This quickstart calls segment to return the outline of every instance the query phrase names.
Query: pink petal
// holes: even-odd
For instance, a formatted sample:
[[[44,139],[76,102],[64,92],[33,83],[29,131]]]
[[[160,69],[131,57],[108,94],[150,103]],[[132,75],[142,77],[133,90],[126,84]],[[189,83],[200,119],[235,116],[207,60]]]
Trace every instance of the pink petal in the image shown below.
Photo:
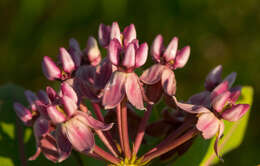
[[[220,84],[214,89],[213,90],[211,94],[211,99],[213,99],[217,96],[223,93],[228,90],[228,83],[229,82],[225,81]]]
[[[165,58],[166,62],[168,62],[175,59],[178,46],[178,38],[176,37],[174,37],[168,45],[165,51],[164,52],[163,57]]]
[[[73,101],[77,103],[78,102],[78,98],[76,92],[74,90],[68,83],[64,82],[61,84],[61,89],[63,96],[67,96],[73,100]]]
[[[121,50],[121,46],[120,42],[116,39],[114,39],[110,41],[108,48],[108,56],[111,63],[117,66],[119,63],[119,58]]]
[[[131,44],[133,43],[129,44],[124,55],[124,56],[123,60],[122,65],[128,69],[133,68],[135,65],[135,49],[133,44]]]
[[[237,73],[235,72],[233,72],[226,77],[225,78],[223,81],[228,81],[229,85],[229,88],[231,88],[234,83],[236,79]]]
[[[214,114],[210,112],[206,113],[202,113],[199,117],[198,121],[196,125],[197,129],[202,132],[202,137],[203,135],[204,139],[208,139],[213,137],[217,132],[219,128],[220,122],[218,119],[219,118],[216,118]]]
[[[22,121],[24,122],[22,123],[28,124],[32,119],[32,115],[29,109],[28,109],[21,104],[16,102],[14,104],[14,109],[17,115],[21,120]]]
[[[165,68],[165,66],[158,64],[156,64],[151,67],[145,70],[142,75],[141,74],[140,80],[146,84],[151,85],[156,83],[160,81],[161,79],[161,75],[163,71]]]
[[[231,91],[230,100],[234,105],[236,101],[237,101],[241,94],[241,90],[239,89],[237,90]]]
[[[70,117],[75,113],[78,107],[76,103],[70,98],[66,96],[63,96],[61,100],[62,103],[64,107],[64,111],[65,110],[67,115]]]
[[[146,61],[148,56],[148,45],[147,43],[143,43],[143,45],[142,43],[138,49],[137,49],[136,53],[135,66],[136,68],[140,67],[145,64]]]
[[[164,91],[167,95],[171,96],[175,95],[176,89],[176,81],[175,76],[173,71],[169,69],[165,69],[166,70],[163,70],[161,77],[161,81],[163,89],[164,87]]]
[[[138,76],[134,73],[128,73],[127,76],[125,84],[125,88],[127,97],[130,103],[135,107],[140,110],[145,110],[145,109],[143,101],[142,91],[141,90]]]
[[[102,57],[101,56],[100,49],[99,51],[98,44],[95,38],[91,36],[92,37],[89,37],[86,48],[85,53],[87,56],[88,61],[92,64],[90,65],[97,66],[100,62]]]
[[[48,115],[51,120],[54,124],[58,124],[64,122],[66,119],[65,115],[57,109],[55,105],[53,106],[48,106],[47,109]]]
[[[84,152],[88,153],[88,152],[92,151],[95,144],[94,136],[90,129],[89,128],[85,123],[85,122],[80,121],[78,118],[74,117],[61,126],[64,127],[66,132],[66,135],[68,139],[72,145],[75,149],[76,150],[80,152]]]
[[[181,68],[183,68],[186,64],[187,63],[190,56],[190,46],[187,46],[183,48],[179,51],[178,52],[175,59],[174,65],[174,69]]]
[[[82,52],[81,51],[80,46],[76,39],[72,38],[69,41],[69,47],[68,51],[72,58],[76,67],[79,67],[81,63]]]
[[[66,135],[66,128],[63,127],[59,125],[56,130],[56,136],[57,146],[59,154],[59,157],[58,162],[61,162],[67,159],[70,155],[72,150],[72,146],[68,139]]]
[[[110,36],[110,40],[117,39],[119,41],[120,45],[122,44],[121,41],[121,34],[119,26],[117,22],[113,22],[111,28]]]
[[[107,109],[111,109],[117,106],[123,99],[125,95],[125,90],[124,86],[126,79],[126,74],[121,72],[114,72],[111,77],[109,82],[106,86],[104,90],[104,91],[103,101],[102,102],[106,110]]]
[[[152,56],[155,61],[160,62],[160,58],[163,48],[163,39],[162,35],[158,34],[160,35],[157,35],[153,42],[152,46],[151,47],[151,54]]]
[[[223,118],[224,119],[232,122],[237,121],[243,117],[245,113],[249,110],[250,106],[249,104],[238,104],[234,106],[233,106],[230,108],[226,110],[221,114]]]
[[[51,87],[47,86],[46,88],[46,92],[48,96],[48,98],[49,98],[51,102],[55,102],[57,98],[57,94],[55,90]]]
[[[129,43],[133,42],[131,41],[135,39],[136,39],[136,30],[134,24],[131,24],[125,28],[123,32],[124,38],[124,46],[127,47]]]
[[[231,93],[228,91],[227,91],[223,93],[214,98],[212,102],[212,106],[217,112],[221,112],[222,111],[224,107],[227,103],[230,97]]]
[[[42,67],[43,73],[47,79],[51,80],[60,79],[61,77],[61,72],[60,70],[52,60],[50,57],[46,56],[44,56],[42,63]]]
[[[60,59],[61,63],[62,63],[63,69],[66,73],[72,73],[75,69],[75,64],[71,56],[67,51],[65,48],[60,48],[60,57],[59,55]]]
[[[104,47],[108,45],[109,44],[110,36],[110,26],[107,26],[103,24],[100,24],[99,27],[98,34],[98,38],[100,45]]]
[[[221,82],[222,67],[223,66],[219,65],[216,67],[210,72],[209,73],[206,78],[205,83],[205,88],[210,91],[215,88],[216,85]]]

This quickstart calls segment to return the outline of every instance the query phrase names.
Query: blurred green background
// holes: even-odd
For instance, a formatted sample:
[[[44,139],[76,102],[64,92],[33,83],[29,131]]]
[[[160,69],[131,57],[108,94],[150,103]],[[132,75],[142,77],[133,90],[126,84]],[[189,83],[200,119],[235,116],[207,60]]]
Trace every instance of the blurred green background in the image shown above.
[[[81,43],[81,49],[85,47],[88,36],[92,35],[97,37],[97,30],[100,23],[110,24],[114,21],[118,21],[121,28],[131,23],[135,24],[137,31],[138,37],[141,42],[146,41],[150,44],[154,38],[158,33],[162,33],[167,43],[174,35],[179,37],[180,46],[191,45],[191,57],[186,67],[181,70],[176,71],[176,76],[178,81],[178,85],[177,95],[185,100],[192,94],[203,90],[203,85],[204,79],[210,69],[219,64],[223,65],[225,75],[233,71],[238,72],[238,78],[236,84],[247,85],[253,86],[255,91],[254,102],[251,112],[249,124],[244,141],[240,147],[228,154],[224,156],[225,162],[218,165],[235,165],[240,166],[260,164],[260,160],[259,156],[260,152],[260,131],[258,127],[260,120],[259,103],[260,91],[257,87],[260,83],[260,65],[257,63],[260,62],[260,4],[259,0],[192,0],[166,0],[162,1],[140,0],[63,0],[0,0],[0,49],[1,53],[0,60],[0,85],[7,83],[13,83],[18,84],[27,89],[38,90],[51,83],[45,79],[41,71],[41,61],[44,55],[55,57],[58,53],[58,48],[62,46],[67,47],[69,38],[74,37]],[[2,144],[1,149],[6,148]]]

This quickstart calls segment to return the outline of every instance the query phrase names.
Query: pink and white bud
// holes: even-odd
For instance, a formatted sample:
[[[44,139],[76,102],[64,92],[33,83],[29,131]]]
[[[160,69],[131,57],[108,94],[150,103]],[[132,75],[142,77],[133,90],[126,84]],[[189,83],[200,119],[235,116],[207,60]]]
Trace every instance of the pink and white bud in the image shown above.
[[[111,28],[110,36],[110,40],[117,39],[120,43],[121,45],[122,43],[121,38],[121,34],[119,26],[117,22],[113,22]]]
[[[61,89],[63,97],[64,96],[68,96],[70,98],[76,103],[78,102],[78,98],[76,92],[74,90],[68,83],[65,82],[61,84]]]
[[[130,44],[135,38],[136,40],[136,30],[134,24],[131,24],[125,28],[123,32],[124,40],[124,46],[127,47],[129,43]]]
[[[32,115],[29,109],[28,109],[21,104],[16,102],[14,104],[14,109],[17,115],[21,120],[22,122],[23,120],[23,123],[27,125],[28,124],[31,119],[32,121]]]
[[[228,81],[229,83],[229,88],[231,88],[236,79],[237,73],[236,72],[232,72],[232,73],[225,77],[226,78],[222,81]]]
[[[77,111],[77,104],[70,98],[66,96],[63,96],[61,100],[62,103],[64,107],[64,109],[67,115],[70,117]]]
[[[34,111],[37,109],[35,103],[38,99],[38,96],[37,98],[36,94],[29,90],[26,90],[24,93],[30,105],[30,108]]]
[[[59,55],[60,59],[61,63],[62,63],[63,69],[66,73],[71,73],[75,70],[75,66],[76,67],[74,62],[71,56],[67,51],[65,48],[60,48],[60,57]]]
[[[249,104],[239,104],[235,105],[232,107],[226,110],[221,114],[223,118],[223,119],[233,122],[238,120],[243,117],[245,113],[249,110],[250,106]]]
[[[119,58],[121,50],[121,46],[120,42],[116,39],[114,39],[110,41],[108,48],[108,55],[109,59],[112,64],[117,66],[119,63]]]
[[[142,43],[136,51],[135,64],[135,68],[142,67],[140,66],[144,65],[147,59],[148,55],[148,45],[147,43],[143,43],[143,45]]]
[[[176,37],[174,37],[168,45],[165,51],[164,52],[163,57],[165,58],[166,62],[168,62],[175,59],[178,46],[178,38]]]
[[[225,105],[226,105],[230,98],[231,93],[228,91],[227,91],[223,93],[214,98],[212,102],[212,106],[217,112],[221,112],[223,109]]]
[[[160,62],[160,57],[163,50],[163,39],[162,35],[158,34],[160,35],[157,35],[152,44],[151,49],[151,54],[154,60],[158,62]]]
[[[122,64],[122,65],[128,69],[133,68],[135,65],[135,51],[134,44],[131,43],[131,45],[130,43],[126,49],[126,53],[125,51],[124,58]]]
[[[183,48],[179,51],[177,53],[174,64],[174,69],[181,68],[183,68],[185,66],[189,59],[190,55],[190,46],[187,46]]]
[[[52,106],[48,106],[47,109],[48,116],[54,124],[64,123],[62,122],[66,121],[66,117],[65,117],[64,113],[60,112],[56,107],[58,106],[55,105],[50,105]]]
[[[222,81],[221,77],[222,71],[222,67],[223,66],[219,65],[213,69],[207,76],[205,82],[205,88],[210,91],[214,88],[215,88],[216,85]]]
[[[42,67],[43,73],[47,79],[51,80],[60,79],[61,77],[61,72],[60,70],[52,60],[50,57],[46,56],[44,56],[42,63]]]
[[[106,47],[109,43],[110,39],[110,33],[111,29],[110,26],[107,26],[103,24],[101,24],[99,25],[98,36],[99,43],[102,47]]]
[[[98,47],[98,44],[95,38],[93,37],[89,37],[86,48],[85,53],[87,55],[88,59],[91,64],[91,65],[96,66],[100,63],[101,59],[101,55],[100,51]]]
[[[76,39],[72,38],[69,41],[69,47],[68,51],[72,58],[76,67],[79,67],[81,63],[82,52],[81,51],[80,46]]]

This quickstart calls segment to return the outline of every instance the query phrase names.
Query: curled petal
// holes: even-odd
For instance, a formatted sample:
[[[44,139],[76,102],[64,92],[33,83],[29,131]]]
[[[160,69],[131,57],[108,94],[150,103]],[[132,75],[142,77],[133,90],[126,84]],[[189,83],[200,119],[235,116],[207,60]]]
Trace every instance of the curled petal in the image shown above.
[[[210,91],[215,88],[215,86],[219,84],[220,83],[222,79],[221,78],[222,71],[222,67],[223,66],[219,65],[213,69],[207,76],[205,82],[205,88]]]
[[[219,154],[218,149],[218,143],[223,134],[224,130],[224,122],[222,121],[220,121],[219,126],[218,133],[217,131],[216,139],[214,145],[214,150],[216,154],[217,157],[222,161],[224,161]]]
[[[226,110],[221,114],[223,118],[223,119],[233,122],[238,120],[243,117],[244,114],[249,110],[250,106],[249,104],[238,104],[234,106],[233,106],[230,108]]]
[[[60,79],[61,77],[61,72],[60,70],[52,60],[50,57],[46,56],[44,56],[42,63],[42,67],[43,73],[47,79],[51,80]]]
[[[66,135],[66,131],[65,128],[60,125],[59,124],[56,130],[56,138],[58,151],[59,153],[59,157],[58,162],[61,162],[68,158],[70,155],[72,150],[72,146],[68,139]]]
[[[236,79],[237,73],[235,72],[233,72],[226,77],[225,78],[223,81],[228,81],[229,85],[229,88],[231,88],[234,83]]]
[[[107,109],[111,109],[117,106],[123,99],[125,95],[125,89],[124,85],[126,80],[126,74],[121,72],[114,72],[111,77],[109,82],[106,86],[104,90],[103,102],[102,100],[102,102],[106,110]]]
[[[207,106],[211,103],[210,102],[208,99],[210,99],[210,92],[208,91],[204,91],[199,93],[198,93],[194,95],[189,98],[188,103],[200,105]]]
[[[135,39],[136,39],[136,30],[134,24],[131,24],[125,28],[123,32],[124,38],[124,46],[127,47],[129,43],[133,42],[131,41]]]
[[[132,68],[135,66],[135,51],[134,44],[130,43],[132,44],[129,44],[126,50],[123,60],[122,65],[126,67],[127,69]]]
[[[61,100],[65,110],[68,116],[71,117],[76,112],[77,108],[77,104],[70,98],[66,96],[63,96]]]
[[[168,62],[175,59],[178,46],[178,38],[176,37],[174,37],[169,44],[164,52],[164,53],[163,55],[166,61],[167,62]]]
[[[71,56],[65,48],[60,48],[60,60],[62,64],[63,68],[63,70],[67,73],[72,73],[75,69],[75,64]]]
[[[174,69],[181,68],[183,68],[186,64],[188,61],[190,54],[190,46],[187,46],[183,48],[179,51],[177,53],[174,64]]]
[[[85,122],[80,121],[78,118],[75,117],[71,119],[64,124],[62,124],[62,127],[64,127],[66,132],[66,135],[68,139],[74,148],[78,151],[87,153],[92,151],[95,144],[94,136],[90,129],[85,123]]]
[[[175,95],[176,89],[176,81],[175,76],[173,71],[169,69],[165,69],[166,70],[163,70],[161,77],[162,88],[163,87],[165,93],[170,96],[171,96]]]
[[[110,41],[108,48],[108,55],[109,59],[112,64],[117,65],[119,64],[119,57],[121,50],[121,46],[120,42],[116,39],[114,39]]]
[[[211,94],[211,99],[213,99],[217,96],[223,93],[228,90],[228,83],[229,82],[225,81],[220,84],[215,88],[214,89]]]
[[[142,82],[144,82],[146,84],[151,85],[156,83],[160,81],[161,79],[161,75],[163,71],[165,68],[165,66],[158,64],[157,64],[153,65],[153,66],[149,68],[144,71],[140,78]]]
[[[151,54],[154,60],[158,62],[160,62],[160,57],[163,50],[163,39],[162,35],[158,34],[160,35],[157,35],[153,42],[152,46],[151,47]]]
[[[16,102],[15,104],[14,102],[14,109],[17,115],[21,120],[22,121],[24,122],[22,123],[28,124],[32,119],[32,115],[29,109],[28,109],[21,104]]]
[[[66,119],[65,115],[57,109],[55,105],[53,106],[48,106],[47,108],[47,112],[49,117],[54,124],[58,124],[64,122]]]
[[[110,36],[110,26],[107,26],[103,24],[100,24],[99,27],[98,34],[98,38],[100,45],[104,47],[108,45],[109,44]]]
[[[227,103],[230,97],[231,93],[228,91],[227,91],[223,93],[214,98],[212,102],[212,106],[217,112],[221,112],[222,111],[224,107]]]
[[[80,46],[76,39],[72,38],[69,41],[69,47],[68,51],[72,58],[76,67],[79,67],[81,63],[82,52],[81,51]]]
[[[145,64],[146,61],[148,56],[148,44],[146,43],[141,44],[140,46],[136,51],[135,66],[136,68],[140,67]]]
[[[121,34],[119,26],[117,22],[113,22],[111,28],[110,36],[110,40],[116,39],[120,42],[120,46],[122,44],[121,41]]]
[[[90,65],[96,66],[100,63],[101,59],[101,54],[99,49],[98,46],[97,42],[95,38],[91,36],[92,37],[89,37],[86,48],[85,52],[88,58],[87,57],[88,61],[92,64]]]
[[[38,96],[37,98],[36,94],[29,90],[27,90],[24,92],[27,99],[30,104],[31,109],[35,111],[36,109],[35,101],[39,100],[38,99]]]
[[[219,119],[216,117],[215,116],[213,113],[209,112],[207,113],[203,113],[199,116],[198,121],[196,125],[197,129],[202,132],[202,135],[204,139],[208,139],[213,137],[218,132],[220,123]]]
[[[74,90],[68,83],[64,82],[61,84],[61,89],[63,96],[68,96],[70,98],[76,103],[78,102],[78,98],[76,92]]]
[[[130,103],[135,107],[140,110],[145,110],[144,104],[143,102],[143,98],[141,89],[138,76],[134,73],[128,73],[127,76],[125,84],[125,88],[127,97]]]

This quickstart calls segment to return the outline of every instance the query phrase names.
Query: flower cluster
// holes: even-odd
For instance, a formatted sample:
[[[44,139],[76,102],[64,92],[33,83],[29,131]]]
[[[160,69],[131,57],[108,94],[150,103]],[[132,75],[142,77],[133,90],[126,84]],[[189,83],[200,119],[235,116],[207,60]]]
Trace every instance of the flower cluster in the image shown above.
[[[148,44],[144,42],[139,44],[137,37],[135,26],[131,24],[123,29],[122,33],[117,22],[113,22],[111,26],[100,24],[98,32],[98,41],[93,37],[89,37],[86,48],[82,49],[75,39],[70,40],[68,49],[60,48],[57,62],[46,56],[42,60],[42,69],[46,78],[51,81],[57,81],[60,88],[56,91],[50,87],[35,93],[29,90],[25,91],[29,106],[25,107],[19,103],[14,103],[14,108],[19,118],[28,126],[32,126],[36,141],[36,152],[29,160],[35,160],[42,152],[48,160],[55,162],[61,162],[69,157],[73,149],[90,157],[104,160],[113,165],[145,165],[153,159],[160,156],[162,160],[176,154],[183,154],[192,144],[192,139],[200,133],[206,140],[216,135],[215,151],[218,156],[217,144],[224,130],[223,119],[231,122],[239,120],[249,109],[249,104],[236,104],[241,92],[241,86],[232,87],[236,77],[236,73],[232,73],[224,79],[221,78],[222,66],[218,66],[209,73],[205,82],[205,91],[191,96],[187,102],[178,102],[176,95],[176,80],[174,70],[183,68],[188,61],[190,54],[190,47],[186,46],[180,49],[178,47],[178,38],[174,37],[165,48],[162,35],[157,35],[148,51]],[[145,134],[153,137],[162,139],[160,143],[141,156],[138,153],[141,145],[145,146],[146,139]],[[166,107],[159,110],[163,116],[157,121],[149,123],[150,114],[158,103],[164,103]],[[135,73],[135,69],[139,68],[146,63],[149,52],[155,64],[148,68],[139,76]],[[105,150],[95,144],[94,134],[96,134],[106,147]],[[138,110],[143,110],[143,117],[136,114]],[[106,52],[107,56],[102,56],[102,52]],[[91,104],[91,108],[87,105],[86,101]]]

